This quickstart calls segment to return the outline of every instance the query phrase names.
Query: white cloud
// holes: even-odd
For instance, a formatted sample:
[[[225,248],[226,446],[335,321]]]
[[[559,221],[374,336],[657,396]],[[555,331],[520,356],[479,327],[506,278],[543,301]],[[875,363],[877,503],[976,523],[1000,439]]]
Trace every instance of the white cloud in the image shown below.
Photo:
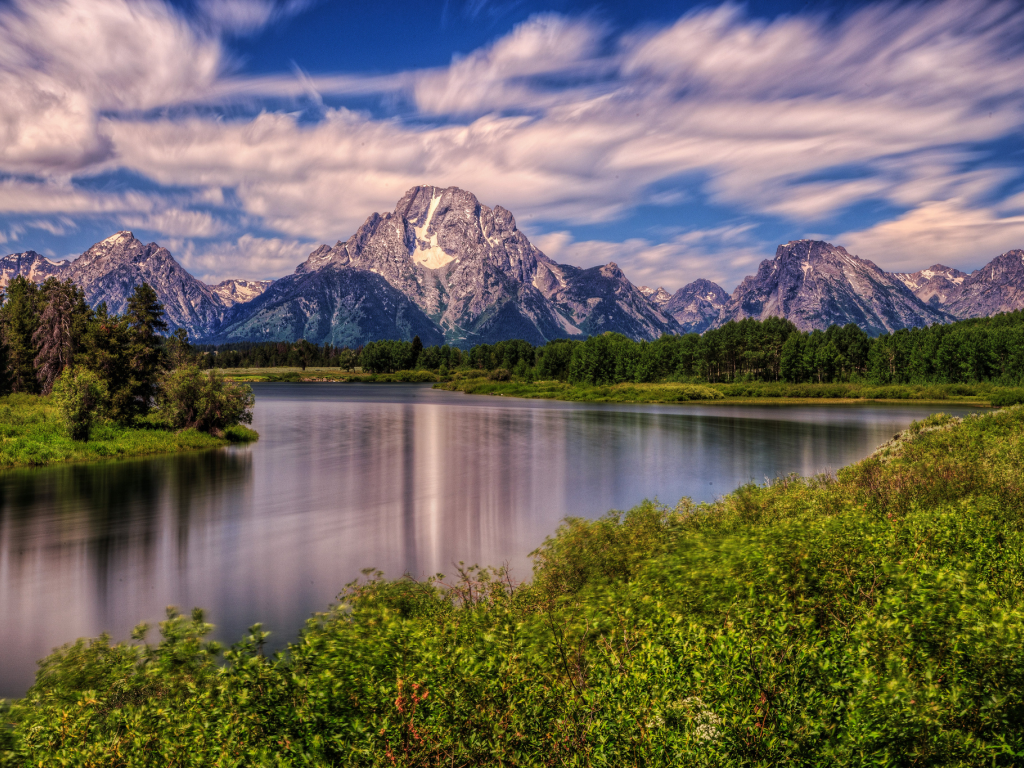
[[[876,3],[837,22],[808,13],[755,21],[734,5],[694,11],[668,27],[618,36],[594,20],[545,15],[532,18],[500,39],[441,68],[369,77],[348,74],[232,76],[216,35],[249,33],[306,6],[265,0],[208,0],[191,23],[157,0],[17,0],[0,18],[0,171],[55,177],[123,168],[164,185],[195,189],[195,196],[89,193],[67,186],[0,182],[0,212],[79,216],[111,211],[126,221],[178,238],[220,238],[231,232],[220,215],[192,207],[238,205],[244,219],[290,243],[347,238],[371,211],[386,211],[413,184],[459,185],[513,211],[521,223],[548,228],[618,218],[641,202],[679,204],[663,186],[681,177],[705,179],[704,198],[735,211],[779,216],[803,230],[856,203],[873,199],[911,210],[906,216],[853,234],[866,257],[884,260],[895,245],[945,203],[969,232],[974,221],[1012,222],[993,200],[1020,171],[972,154],[971,146],[1019,132],[1024,122],[1023,11],[1019,4],[961,0],[922,4]],[[624,243],[570,243],[567,254],[631,264],[635,281],[688,283],[698,268],[727,282],[750,263],[759,244],[734,242],[735,251],[705,242],[635,240]],[[154,107],[302,95],[310,90],[338,94],[405,94],[417,111],[408,118],[378,119],[340,109],[323,109],[323,120],[310,126],[283,112],[265,112],[253,118],[139,116]],[[259,248],[240,250],[236,239],[217,257],[272,266]],[[943,242],[970,242],[950,232]]]
[[[677,235],[666,242],[657,243],[636,237],[622,242],[598,241],[575,241],[568,231],[558,231],[537,236],[531,239],[545,254],[557,261],[590,268],[614,261],[634,284],[663,287],[671,293],[699,278],[709,279],[731,292],[743,275],[751,273],[767,254],[767,245],[751,240],[749,224],[688,231]]]
[[[1005,215],[991,208],[970,207],[960,199],[928,202],[895,219],[882,222],[865,230],[845,232],[836,236],[834,241],[843,243],[849,251],[868,258],[890,271],[914,271],[936,263],[942,263],[968,272],[982,266],[996,256],[1016,248],[1024,248],[1024,215]]]
[[[182,265],[192,273],[208,284],[215,284],[224,280],[235,278],[255,280],[273,279],[291,273],[319,244],[315,242],[294,239],[262,238],[246,234],[232,241],[198,245],[191,240],[170,239],[167,246]]]
[[[144,110],[163,105],[179,103],[201,93],[215,80],[221,65],[221,47],[216,40],[200,36],[167,5],[154,0],[17,0],[0,10],[0,154],[0,170],[16,173],[67,173],[109,158],[116,150],[101,129],[97,115],[104,110]]]

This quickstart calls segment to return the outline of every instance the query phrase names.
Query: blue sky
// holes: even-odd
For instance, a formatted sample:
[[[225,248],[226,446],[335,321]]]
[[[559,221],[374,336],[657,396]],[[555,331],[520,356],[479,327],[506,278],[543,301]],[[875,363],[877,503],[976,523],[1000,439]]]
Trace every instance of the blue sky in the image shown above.
[[[835,3],[780,2],[706,3],[461,0],[375,3],[304,0],[0,0],[0,253],[33,250],[62,259],[123,228],[162,244],[201,279],[270,278],[288,274],[319,243],[347,239],[370,213],[388,211],[413,184],[458,185],[511,210],[530,239],[555,260],[588,266],[616,261],[635,283],[677,288],[698,277],[714,279],[730,290],[781,242],[809,236],[827,239],[887,269],[912,271],[940,262],[969,271],[1024,242],[1024,7],[1019,2]]]

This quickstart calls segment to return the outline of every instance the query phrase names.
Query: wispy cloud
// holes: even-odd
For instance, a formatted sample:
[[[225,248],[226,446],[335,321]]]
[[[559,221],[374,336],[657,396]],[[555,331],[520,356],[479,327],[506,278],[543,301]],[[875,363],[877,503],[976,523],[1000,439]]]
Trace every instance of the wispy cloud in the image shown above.
[[[838,236],[884,266],[903,265],[921,247],[946,251],[983,242],[987,253],[1021,244],[1016,213],[1000,208],[1000,199],[1022,183],[1020,166],[981,156],[979,147],[1019,133],[1024,125],[1024,9],[1016,2],[877,3],[836,21],[810,12],[759,21],[732,4],[692,12],[663,28],[623,33],[589,18],[540,15],[446,67],[371,76],[353,74],[242,76],[223,53],[219,36],[249,34],[306,5],[265,0],[208,0],[190,20],[156,0],[20,0],[0,14],[0,170],[23,178],[0,185],[0,212],[66,215],[111,211],[172,238],[236,238],[203,251],[252,275],[251,265],[276,263],[256,247],[240,250],[236,232],[215,212],[156,194],[86,192],[66,185],[68,177],[122,168],[176,190],[229,190],[232,213],[287,243],[346,238],[371,211],[387,210],[413,183],[457,184],[514,211],[519,221],[546,231],[621,218],[652,198],[652,188],[682,177],[703,179],[699,197],[738,216],[774,217],[800,232],[828,227],[831,216],[870,200],[906,212]],[[635,280],[679,285],[699,276],[734,281],[774,249],[753,239],[727,243],[708,228],[659,243],[649,236],[614,242],[543,241],[570,260],[605,259],[628,265]],[[313,125],[283,110],[243,118],[202,110],[177,118],[152,112],[158,107],[299,98],[311,91],[328,96],[401,96],[412,112],[386,120],[340,108],[324,108]],[[927,227],[946,233],[930,240]]]

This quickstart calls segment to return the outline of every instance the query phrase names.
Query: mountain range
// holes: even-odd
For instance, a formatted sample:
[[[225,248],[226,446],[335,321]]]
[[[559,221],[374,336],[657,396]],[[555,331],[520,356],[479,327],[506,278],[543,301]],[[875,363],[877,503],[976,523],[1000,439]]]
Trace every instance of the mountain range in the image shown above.
[[[163,246],[142,243],[127,230],[108,237],[72,261],[54,261],[32,251],[0,257],[0,289],[18,274],[39,283],[49,277],[76,281],[93,307],[104,301],[111,312],[123,313],[130,292],[144,281],[152,285],[165,307],[170,328],[186,328],[194,340],[210,343],[307,340],[353,347],[375,339],[420,337],[426,345],[447,343],[463,347],[519,337],[537,345],[556,338],[581,338],[614,330],[635,339],[653,340],[664,334],[700,333],[733,320],[783,315],[803,330],[855,322],[871,335],[1024,308],[1024,250],[1009,251],[970,275],[939,264],[915,273],[890,273],[832,243],[809,240],[786,242],[730,295],[712,281],[698,279],[671,294],[664,289],[633,285],[615,263],[588,268],[557,263],[535,247],[517,227],[513,214],[500,206],[486,207],[470,192],[454,187],[417,186],[407,192],[390,213],[371,215],[348,240],[318,247],[292,274],[274,281],[229,280],[211,286],[190,275]]]

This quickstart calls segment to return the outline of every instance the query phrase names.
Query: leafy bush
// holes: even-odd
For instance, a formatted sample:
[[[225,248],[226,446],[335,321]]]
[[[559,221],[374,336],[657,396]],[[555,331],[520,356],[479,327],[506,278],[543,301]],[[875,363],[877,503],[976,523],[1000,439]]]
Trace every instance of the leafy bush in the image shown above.
[[[80,366],[65,368],[55,383],[52,391],[53,401],[57,406],[66,434],[72,439],[78,441],[88,441],[97,410],[101,408],[107,397],[107,390],[100,378],[93,372]]]
[[[992,406],[1001,407],[1020,404],[1024,404],[1024,388],[1010,389],[997,392],[990,397]]]
[[[224,377],[215,370],[204,371],[191,364],[170,372],[162,378],[158,403],[161,417],[174,427],[180,429],[193,428],[204,432],[221,433],[226,427],[241,423],[251,424],[254,398],[250,385],[224,381]]]
[[[508,369],[502,368],[498,368],[491,371],[487,374],[487,378],[492,381],[505,382],[509,381],[511,378],[511,373]]]
[[[334,608],[311,619],[287,653],[269,658],[260,652],[267,635],[257,626],[217,662],[217,647],[203,641],[209,627],[198,613],[190,620],[172,612],[156,646],[79,641],[44,660],[34,687],[6,713],[14,731],[0,743],[9,765],[132,766],[282,765],[407,766],[467,765],[662,766],[932,766],[1019,765],[1024,746],[1024,494],[1024,408],[1008,408],[982,417],[926,419],[881,453],[831,476],[748,485],[710,505],[682,501],[674,510],[651,503],[595,521],[569,520],[536,552],[533,583],[518,586],[505,572],[463,568],[454,581],[370,580],[350,585]]]

